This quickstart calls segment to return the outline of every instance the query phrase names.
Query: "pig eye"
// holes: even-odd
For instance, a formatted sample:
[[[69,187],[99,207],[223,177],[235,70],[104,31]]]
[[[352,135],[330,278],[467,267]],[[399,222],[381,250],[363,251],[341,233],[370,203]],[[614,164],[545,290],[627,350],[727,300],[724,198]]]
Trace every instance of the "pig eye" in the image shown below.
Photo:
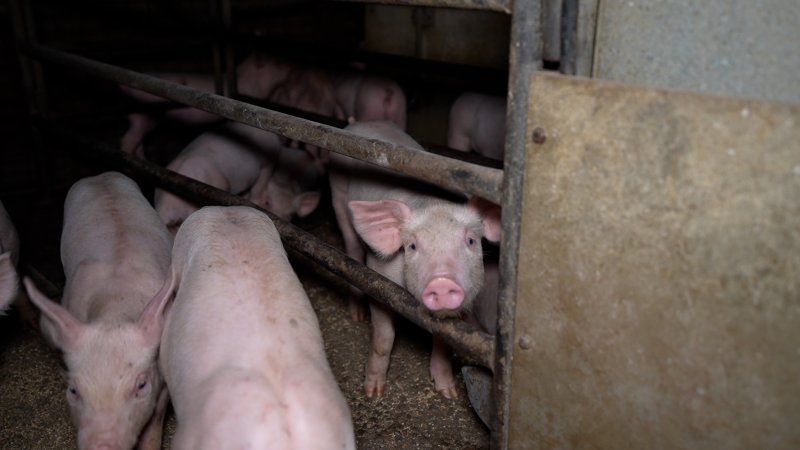
[[[408,247],[410,250],[415,251],[417,250],[416,244],[412,242]]]
[[[77,400],[81,398],[77,389],[74,385],[69,385],[67,391],[69,400]]]
[[[136,387],[136,391],[135,393],[136,397],[142,397],[148,394],[150,390],[150,385],[148,381],[145,377],[140,377],[137,381]]]

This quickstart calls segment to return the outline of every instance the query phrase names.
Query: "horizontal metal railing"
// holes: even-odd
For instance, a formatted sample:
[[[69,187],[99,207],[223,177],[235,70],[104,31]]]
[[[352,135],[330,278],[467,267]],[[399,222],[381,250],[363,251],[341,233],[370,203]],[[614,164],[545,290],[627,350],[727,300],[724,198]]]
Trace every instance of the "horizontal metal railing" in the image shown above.
[[[511,14],[511,0],[338,0],[343,1],[384,4],[389,5],[416,6],[456,8],[461,9],[470,9],[487,10],[501,12]]]
[[[494,356],[494,338],[488,334],[480,331],[474,326],[458,319],[438,319],[433,317],[422,304],[403,288],[351,258],[338,249],[242,198],[176,173],[150,162],[96,143],[51,122],[38,121],[36,125],[43,133],[44,139],[53,139],[52,144],[65,147],[81,155],[90,157],[92,162],[99,162],[122,171],[137,179],[146,180],[195,202],[205,205],[243,205],[253,207],[268,215],[273,221],[285,245],[302,255],[310,258],[334,274],[345,277],[348,281],[371,297],[382,302],[426,330],[441,336],[466,360],[491,368]]]
[[[34,58],[74,69],[212,113],[293,139],[343,154],[424,180],[446,188],[476,195],[499,204],[501,202],[503,171],[455,160],[412,148],[358,136],[345,130],[299,118],[229,98],[197,90],[151,76],[39,45],[33,45],[24,49]]]

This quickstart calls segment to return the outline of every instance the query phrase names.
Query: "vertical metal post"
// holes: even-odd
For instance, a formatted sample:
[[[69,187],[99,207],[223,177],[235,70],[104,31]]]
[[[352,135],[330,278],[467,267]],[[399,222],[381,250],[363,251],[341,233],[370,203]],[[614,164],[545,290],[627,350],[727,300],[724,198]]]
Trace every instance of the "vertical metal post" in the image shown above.
[[[222,31],[221,36],[225,59],[224,67],[226,68],[224,74],[228,97],[234,98],[238,95],[237,76],[235,68],[234,51],[230,38],[232,25],[232,19],[231,0],[221,0]]]
[[[29,57],[26,53],[18,51],[24,86],[27,94],[29,111],[32,115],[44,115],[47,111],[47,107],[41,63]],[[35,24],[30,0],[11,0],[9,3],[11,10],[14,36],[17,46],[29,46],[36,43],[35,34]]]
[[[212,46],[212,59],[214,79],[214,92],[218,95],[224,95],[224,71],[221,40],[222,29],[221,28],[221,8],[222,10],[221,0],[210,0],[209,5],[214,22],[215,36]]]
[[[510,390],[513,363],[512,358],[518,262],[525,149],[529,133],[526,129],[528,104],[528,85],[531,74],[542,67],[542,34],[541,29],[542,13],[541,0],[515,0],[513,4],[510,45],[506,140],[505,147],[503,194],[503,239],[500,246],[500,262],[501,280],[495,353],[493,397],[494,406],[491,424],[491,446],[495,449],[505,449],[508,445]]]

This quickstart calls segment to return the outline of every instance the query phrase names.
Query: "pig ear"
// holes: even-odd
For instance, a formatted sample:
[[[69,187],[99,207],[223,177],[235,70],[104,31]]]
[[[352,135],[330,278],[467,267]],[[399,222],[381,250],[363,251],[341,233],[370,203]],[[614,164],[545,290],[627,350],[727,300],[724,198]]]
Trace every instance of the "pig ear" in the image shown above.
[[[10,252],[7,252],[0,255],[0,314],[7,307],[16,295],[18,290],[18,278],[16,270],[12,261]]]
[[[304,192],[293,199],[293,206],[298,217],[304,217],[312,213],[318,206],[321,196],[320,191],[312,191],[308,192]]]
[[[160,339],[164,323],[165,309],[172,296],[176,283],[176,277],[173,268],[170,268],[169,274],[161,288],[148,303],[142,312],[137,322],[137,325],[141,331],[146,341],[149,345],[157,345]]]
[[[354,228],[364,241],[377,252],[383,255],[390,255],[398,251],[402,245],[400,231],[403,224],[410,216],[410,209],[406,204],[395,200],[382,200],[380,201],[350,201],[348,206],[352,215]]]
[[[474,196],[468,200],[468,206],[476,211],[481,215],[484,228],[484,237],[491,242],[499,242],[502,236],[501,207],[494,203],[478,197]]]
[[[84,325],[65,308],[58,303],[46,297],[38,290],[33,282],[26,276],[23,281],[30,300],[39,308],[45,318],[51,323],[54,334],[52,337],[56,345],[63,350],[75,348],[84,329]]]

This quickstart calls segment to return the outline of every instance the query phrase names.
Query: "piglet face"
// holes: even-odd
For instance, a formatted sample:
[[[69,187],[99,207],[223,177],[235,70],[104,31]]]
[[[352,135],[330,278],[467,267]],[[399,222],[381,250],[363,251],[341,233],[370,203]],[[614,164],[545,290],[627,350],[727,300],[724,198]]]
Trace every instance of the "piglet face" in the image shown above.
[[[154,412],[162,384],[157,365],[158,348],[163,325],[165,308],[175,288],[176,278],[171,272],[162,287],[148,303],[134,323],[126,320],[91,323],[82,323],[68,309],[44,296],[28,278],[23,280],[31,301],[42,311],[42,328],[52,342],[62,350],[68,371],[68,385],[66,395],[73,419],[78,428],[79,449],[129,449],[134,447],[142,430]],[[122,300],[107,298],[107,302]]]
[[[404,256],[404,277],[407,289],[431,311],[440,316],[457,315],[463,310],[470,308],[475,297],[480,290],[484,278],[481,239],[483,235],[480,216],[476,212],[464,207],[444,203],[427,207],[412,214],[406,223],[401,234]]]
[[[251,192],[248,198],[259,206],[271,212],[286,222],[290,221],[293,215],[300,217],[305,217],[314,211],[318,205],[322,194],[318,191],[309,191],[303,192],[291,182],[284,183],[273,179],[267,184],[266,188],[261,192]]]
[[[78,444],[81,449],[107,448],[112,449],[130,449],[134,447],[141,431],[153,413],[162,384],[156,362],[157,350],[134,324],[113,325],[114,329],[105,324],[101,326],[86,326],[70,351],[65,351],[65,360],[68,370],[67,390],[66,395],[73,420],[78,429]]]
[[[476,203],[471,201],[467,206],[443,201],[432,203],[426,207],[412,210],[405,203],[395,200],[352,201],[348,204],[356,232],[377,254],[387,257],[403,251],[403,275],[406,289],[424,304],[430,311],[439,316],[455,316],[470,308],[475,297],[481,288],[484,278],[481,240],[484,236],[493,241],[499,239],[499,217],[495,215],[482,216]]]

